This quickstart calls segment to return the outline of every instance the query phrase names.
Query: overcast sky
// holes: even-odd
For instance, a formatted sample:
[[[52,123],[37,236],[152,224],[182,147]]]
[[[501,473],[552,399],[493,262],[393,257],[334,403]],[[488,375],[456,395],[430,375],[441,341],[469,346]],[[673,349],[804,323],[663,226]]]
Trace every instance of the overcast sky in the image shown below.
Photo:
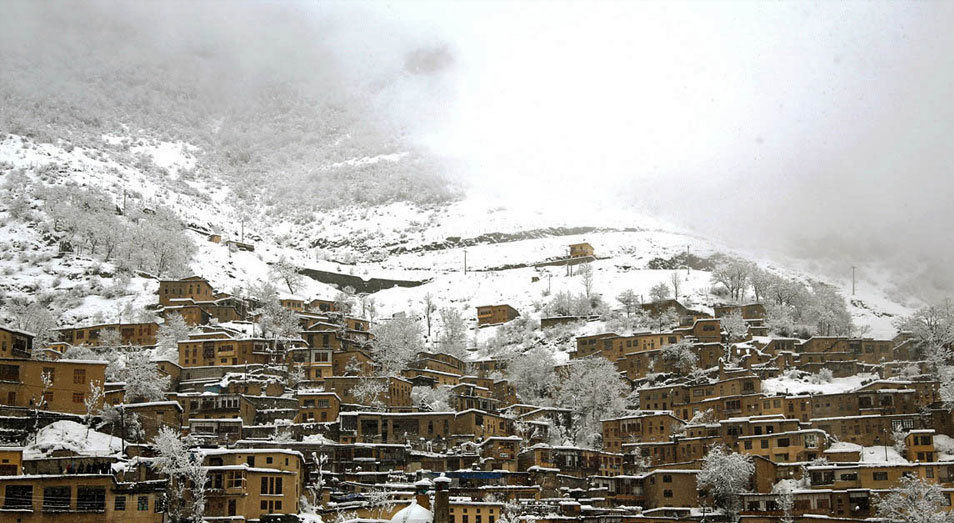
[[[716,233],[740,245],[765,244],[804,256],[831,257],[844,264],[882,259],[897,266],[933,264],[931,288],[951,283],[954,273],[945,259],[954,254],[950,228],[954,199],[954,142],[954,3],[844,3],[831,1],[819,3],[785,2],[524,2],[459,4],[390,2],[363,6],[399,33],[410,33],[424,45],[444,45],[452,58],[442,71],[438,118],[420,123],[420,139],[440,153],[459,158],[474,188],[500,187],[524,196],[579,197],[591,205],[635,205],[680,223]],[[373,47],[381,32],[368,31],[366,43]]]

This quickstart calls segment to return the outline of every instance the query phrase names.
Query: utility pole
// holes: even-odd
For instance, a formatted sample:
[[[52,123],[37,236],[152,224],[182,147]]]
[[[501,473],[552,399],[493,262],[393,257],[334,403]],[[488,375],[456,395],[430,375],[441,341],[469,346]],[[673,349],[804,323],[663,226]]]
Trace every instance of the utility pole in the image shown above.
[[[857,266],[853,266],[851,267],[852,271],[852,295],[855,295],[856,279],[855,275],[856,267]]]
[[[121,433],[121,447],[122,451],[120,455],[125,456],[125,441],[126,437],[125,428],[125,423],[124,404],[120,402],[119,409],[120,413]]]
[[[686,265],[687,277],[690,273],[689,257],[690,253],[690,247],[691,246],[687,245],[686,254]]]
[[[464,263],[464,273],[466,274],[468,270],[467,263],[467,252],[466,247],[463,251]]]

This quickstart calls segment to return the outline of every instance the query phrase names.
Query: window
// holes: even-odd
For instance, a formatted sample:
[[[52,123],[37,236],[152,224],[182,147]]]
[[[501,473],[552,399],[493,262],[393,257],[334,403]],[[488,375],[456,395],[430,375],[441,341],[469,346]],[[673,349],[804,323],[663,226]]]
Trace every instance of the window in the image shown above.
[[[769,448],[769,441],[766,439],[761,439],[760,442],[760,448],[765,449]]]
[[[33,495],[32,486],[28,485],[7,485],[5,488],[5,497],[3,507],[5,509],[21,509],[32,510],[32,499]]]
[[[672,481],[672,476],[667,474],[662,476],[663,483],[671,483]]]
[[[747,451],[748,450],[752,449],[752,442],[751,440],[748,440],[744,441],[744,447]]]
[[[148,496],[138,496],[137,503],[137,511],[148,511]]]
[[[881,471],[883,472],[874,472],[873,475],[873,480],[878,481],[887,481],[888,477],[888,473],[885,471]]]
[[[86,369],[73,369],[73,384],[82,384],[86,383]]]
[[[19,372],[20,370],[18,365],[0,365],[0,381],[10,381],[19,382]]]
[[[76,393],[73,393],[72,398],[72,402],[74,403],[78,403],[80,404],[84,402],[84,393],[80,392]]]
[[[669,498],[673,497],[673,491],[671,490],[664,490],[663,493],[664,497]]]
[[[126,497],[121,495],[115,497],[114,502],[114,511],[126,511]]]
[[[46,487],[43,491],[43,503],[42,508],[44,512],[48,512],[69,511],[72,496],[71,487],[67,486],[56,486],[54,487]]]
[[[76,507],[77,511],[101,512],[105,510],[105,487],[91,486],[79,486],[77,489],[77,500]]]

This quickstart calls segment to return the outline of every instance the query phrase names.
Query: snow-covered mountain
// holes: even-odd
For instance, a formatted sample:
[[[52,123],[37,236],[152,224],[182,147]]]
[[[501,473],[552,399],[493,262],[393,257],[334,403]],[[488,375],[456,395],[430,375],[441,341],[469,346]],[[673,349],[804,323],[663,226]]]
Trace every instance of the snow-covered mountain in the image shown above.
[[[83,190],[100,189],[124,209],[133,202],[143,208],[166,206],[180,218],[194,246],[189,271],[207,277],[218,289],[229,292],[269,277],[270,265],[283,258],[312,275],[295,293],[305,298],[332,298],[338,291],[328,273],[354,276],[369,284],[380,317],[404,311],[419,313],[428,294],[438,307],[454,307],[473,322],[475,306],[507,302],[526,316],[539,317],[547,297],[563,291],[582,292],[582,279],[561,265],[537,265],[566,256],[569,243],[589,242],[595,249],[593,290],[615,307],[615,297],[626,288],[647,297],[652,286],[671,278],[673,270],[647,268],[652,259],[666,260],[686,252],[704,258],[717,254],[746,258],[777,274],[806,281],[816,279],[837,286],[848,299],[855,324],[870,325],[870,336],[891,336],[893,318],[910,312],[910,308],[889,298],[887,285],[877,281],[861,281],[853,297],[849,278],[833,279],[812,272],[808,262],[739,251],[720,242],[627,209],[586,207],[572,202],[552,202],[522,194],[506,200],[475,195],[454,202],[425,205],[402,203],[359,207],[353,205],[318,212],[277,209],[265,202],[252,210],[237,208],[228,183],[197,166],[198,148],[185,143],[111,134],[103,136],[101,147],[75,147],[65,143],[40,143],[12,134],[0,140],[0,182],[5,184],[0,241],[4,248],[0,261],[0,288],[5,306],[16,298],[39,299],[60,307],[62,323],[115,319],[121,315],[129,315],[155,301],[156,280],[143,273],[125,279],[112,264],[95,255],[59,252],[59,245],[42,224],[50,202],[34,200],[15,202],[17,177],[40,185],[74,185]],[[706,308],[722,300],[712,294],[711,272],[698,269],[679,270],[681,300],[692,306]],[[406,161],[400,154],[377,158],[354,158],[353,163]],[[254,246],[254,251],[228,249],[224,241],[243,239]],[[380,290],[375,279],[400,280],[404,285]],[[221,243],[209,242],[209,234],[222,235]],[[494,329],[480,329],[478,337],[488,337]],[[32,219],[22,217],[25,204]]]

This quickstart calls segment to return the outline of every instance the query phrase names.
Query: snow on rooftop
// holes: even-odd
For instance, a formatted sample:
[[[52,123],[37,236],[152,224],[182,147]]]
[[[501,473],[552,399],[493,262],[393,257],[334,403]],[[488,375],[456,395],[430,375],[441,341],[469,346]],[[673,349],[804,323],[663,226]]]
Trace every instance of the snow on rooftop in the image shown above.
[[[123,439],[93,430],[88,430],[86,426],[70,420],[59,420],[40,429],[37,435],[35,443],[31,442],[24,450],[24,459],[36,459],[51,456],[54,451],[67,451],[82,456],[93,456],[97,457],[116,456],[122,451]]]
[[[878,377],[874,374],[863,373],[847,377],[835,378],[826,383],[811,383],[809,378],[795,379],[784,376],[762,380],[762,391],[767,394],[792,394],[811,393],[826,394],[848,392],[861,386],[863,381],[869,381]]]

